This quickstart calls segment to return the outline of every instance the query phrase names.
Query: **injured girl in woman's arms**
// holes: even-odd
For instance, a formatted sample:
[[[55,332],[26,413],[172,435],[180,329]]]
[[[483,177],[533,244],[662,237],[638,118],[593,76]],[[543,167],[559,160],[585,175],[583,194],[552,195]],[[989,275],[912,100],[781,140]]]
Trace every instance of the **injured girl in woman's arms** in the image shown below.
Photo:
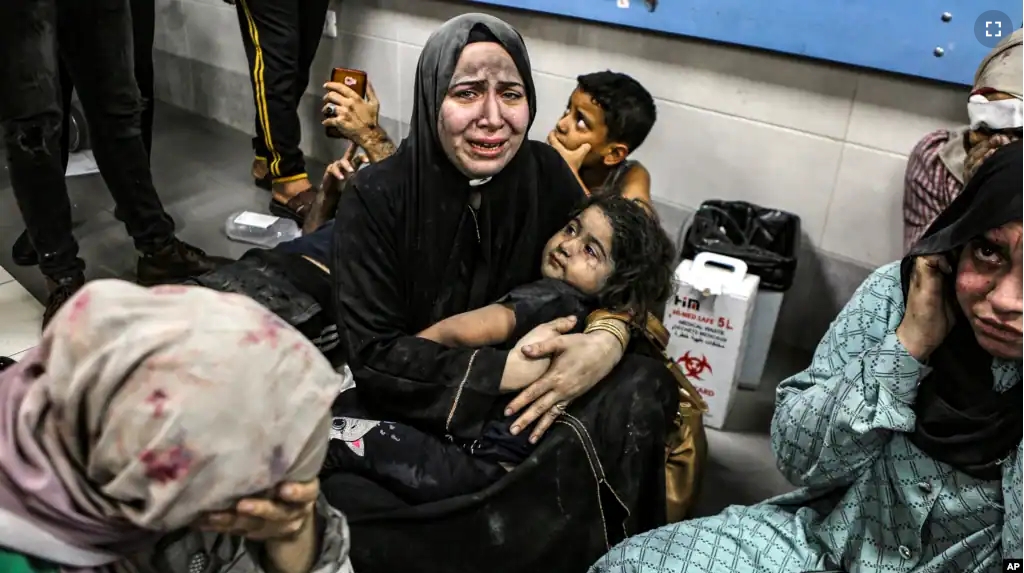
[[[672,289],[673,245],[653,214],[643,204],[617,196],[593,197],[545,245],[540,263],[543,279],[512,290],[491,305],[449,317],[423,330],[417,336],[451,347],[513,346],[512,353],[522,352],[523,348],[582,328],[588,314],[600,307],[642,316],[665,301]],[[343,425],[364,429],[356,436],[337,431],[338,440],[332,440],[328,469],[370,473],[411,502],[422,503],[482,490],[527,458],[541,436],[524,433],[506,407],[512,398],[501,401],[477,440],[451,442],[425,433],[404,424],[341,418]],[[511,393],[524,388],[545,375],[551,359],[509,360],[502,378],[502,392]],[[422,454],[412,473],[406,464],[375,463],[376,459],[391,459],[392,442],[415,443]]]

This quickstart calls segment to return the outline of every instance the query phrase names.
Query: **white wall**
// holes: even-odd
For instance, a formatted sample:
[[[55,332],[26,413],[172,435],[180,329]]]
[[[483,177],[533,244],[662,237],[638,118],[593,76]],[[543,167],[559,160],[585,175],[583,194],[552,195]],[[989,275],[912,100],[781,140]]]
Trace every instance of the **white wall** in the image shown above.
[[[746,200],[795,212],[802,217],[807,246],[798,283],[788,298],[780,328],[794,330],[786,339],[804,346],[812,344],[868,270],[899,257],[901,248],[901,193],[906,154],[925,132],[965,121],[965,89],[695,40],[667,37],[536,14],[487,9],[517,27],[526,38],[534,69],[539,105],[533,138],[543,138],[561,113],[578,74],[604,69],[628,72],[645,85],[657,99],[658,122],[636,156],[652,171],[654,197],[670,211],[689,212],[707,198]],[[321,84],[335,65],[366,70],[380,98],[384,125],[402,134],[411,112],[415,64],[424,41],[441,22],[464,11],[481,11],[480,5],[422,0],[346,0],[337,6],[340,37],[322,40],[303,110],[306,151],[321,156],[334,153],[315,120]],[[234,8],[218,0],[157,0],[157,64],[170,70],[158,80],[159,97],[242,129],[252,130],[251,96],[245,83],[247,68]]]

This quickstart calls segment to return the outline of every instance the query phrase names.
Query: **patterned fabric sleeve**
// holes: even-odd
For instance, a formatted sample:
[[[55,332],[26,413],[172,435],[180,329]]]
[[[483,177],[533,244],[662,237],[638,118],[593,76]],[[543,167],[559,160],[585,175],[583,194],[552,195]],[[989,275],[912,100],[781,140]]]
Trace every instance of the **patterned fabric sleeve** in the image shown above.
[[[349,530],[346,518],[340,511],[328,504],[322,493],[316,502],[315,511],[322,520],[321,524],[323,529],[320,545],[320,553],[309,573],[353,573],[349,557]],[[259,544],[246,542],[246,550],[253,556],[262,555],[262,548]],[[265,573],[254,560],[253,566],[248,573]],[[232,571],[220,573],[235,573]]]
[[[130,566],[112,568],[112,573],[267,573],[260,565],[263,554],[262,543],[243,541],[240,537],[191,530],[161,544],[155,554],[141,554],[132,557]],[[350,541],[347,521],[342,513],[328,504],[322,493],[315,504],[318,520],[317,528],[321,536],[319,544],[319,554],[309,573],[353,573],[349,557]]]
[[[1004,520],[1001,541],[1002,559],[1008,559],[1012,558],[1019,559],[1024,557],[1022,549],[1022,529],[1022,514],[1024,510],[1022,506],[1022,460],[1024,460],[1024,443],[1022,443],[1014,456],[1007,460],[1009,471],[1005,473],[1002,485],[1004,513]]]
[[[808,369],[781,383],[777,391],[776,412],[772,422],[771,439],[779,470],[796,486],[832,487],[850,484],[876,459],[894,431],[913,431],[915,418],[911,405],[916,396],[917,384],[923,368],[905,349],[894,334],[904,311],[898,263],[878,269],[861,286],[834,322],[819,345]]]

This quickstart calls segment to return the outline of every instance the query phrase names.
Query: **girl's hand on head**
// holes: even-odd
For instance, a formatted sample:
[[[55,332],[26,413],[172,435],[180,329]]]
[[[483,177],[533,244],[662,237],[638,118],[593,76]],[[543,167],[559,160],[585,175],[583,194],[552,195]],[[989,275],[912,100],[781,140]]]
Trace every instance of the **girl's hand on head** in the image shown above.
[[[920,362],[925,361],[947,336],[954,323],[954,316],[945,293],[945,280],[954,272],[943,254],[917,257],[914,261],[907,297],[905,314],[896,332],[897,337],[910,354]]]
[[[245,498],[239,501],[232,510],[207,514],[196,524],[201,530],[239,536],[258,541],[290,538],[298,534],[312,522],[314,508],[319,492],[319,480],[314,480],[302,483],[286,482],[277,487],[273,498]]]

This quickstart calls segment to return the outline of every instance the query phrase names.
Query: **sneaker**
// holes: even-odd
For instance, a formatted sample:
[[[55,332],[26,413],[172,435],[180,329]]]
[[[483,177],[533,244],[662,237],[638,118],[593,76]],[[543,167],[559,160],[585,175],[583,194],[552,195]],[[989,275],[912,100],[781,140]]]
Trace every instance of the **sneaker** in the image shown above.
[[[138,284],[145,286],[151,286],[159,284],[180,283],[207,273],[233,261],[227,258],[210,256],[200,249],[174,238],[169,244],[156,251],[149,253],[143,253],[138,260],[137,269]]]
[[[23,231],[17,238],[12,247],[12,258],[14,263],[19,266],[26,267],[34,266],[38,264],[38,256],[28,236],[27,231]]]
[[[54,279],[47,277],[46,282],[49,293],[43,317],[42,328],[45,329],[49,322],[64,304],[68,300],[85,284],[84,274],[79,273],[70,276]]]

